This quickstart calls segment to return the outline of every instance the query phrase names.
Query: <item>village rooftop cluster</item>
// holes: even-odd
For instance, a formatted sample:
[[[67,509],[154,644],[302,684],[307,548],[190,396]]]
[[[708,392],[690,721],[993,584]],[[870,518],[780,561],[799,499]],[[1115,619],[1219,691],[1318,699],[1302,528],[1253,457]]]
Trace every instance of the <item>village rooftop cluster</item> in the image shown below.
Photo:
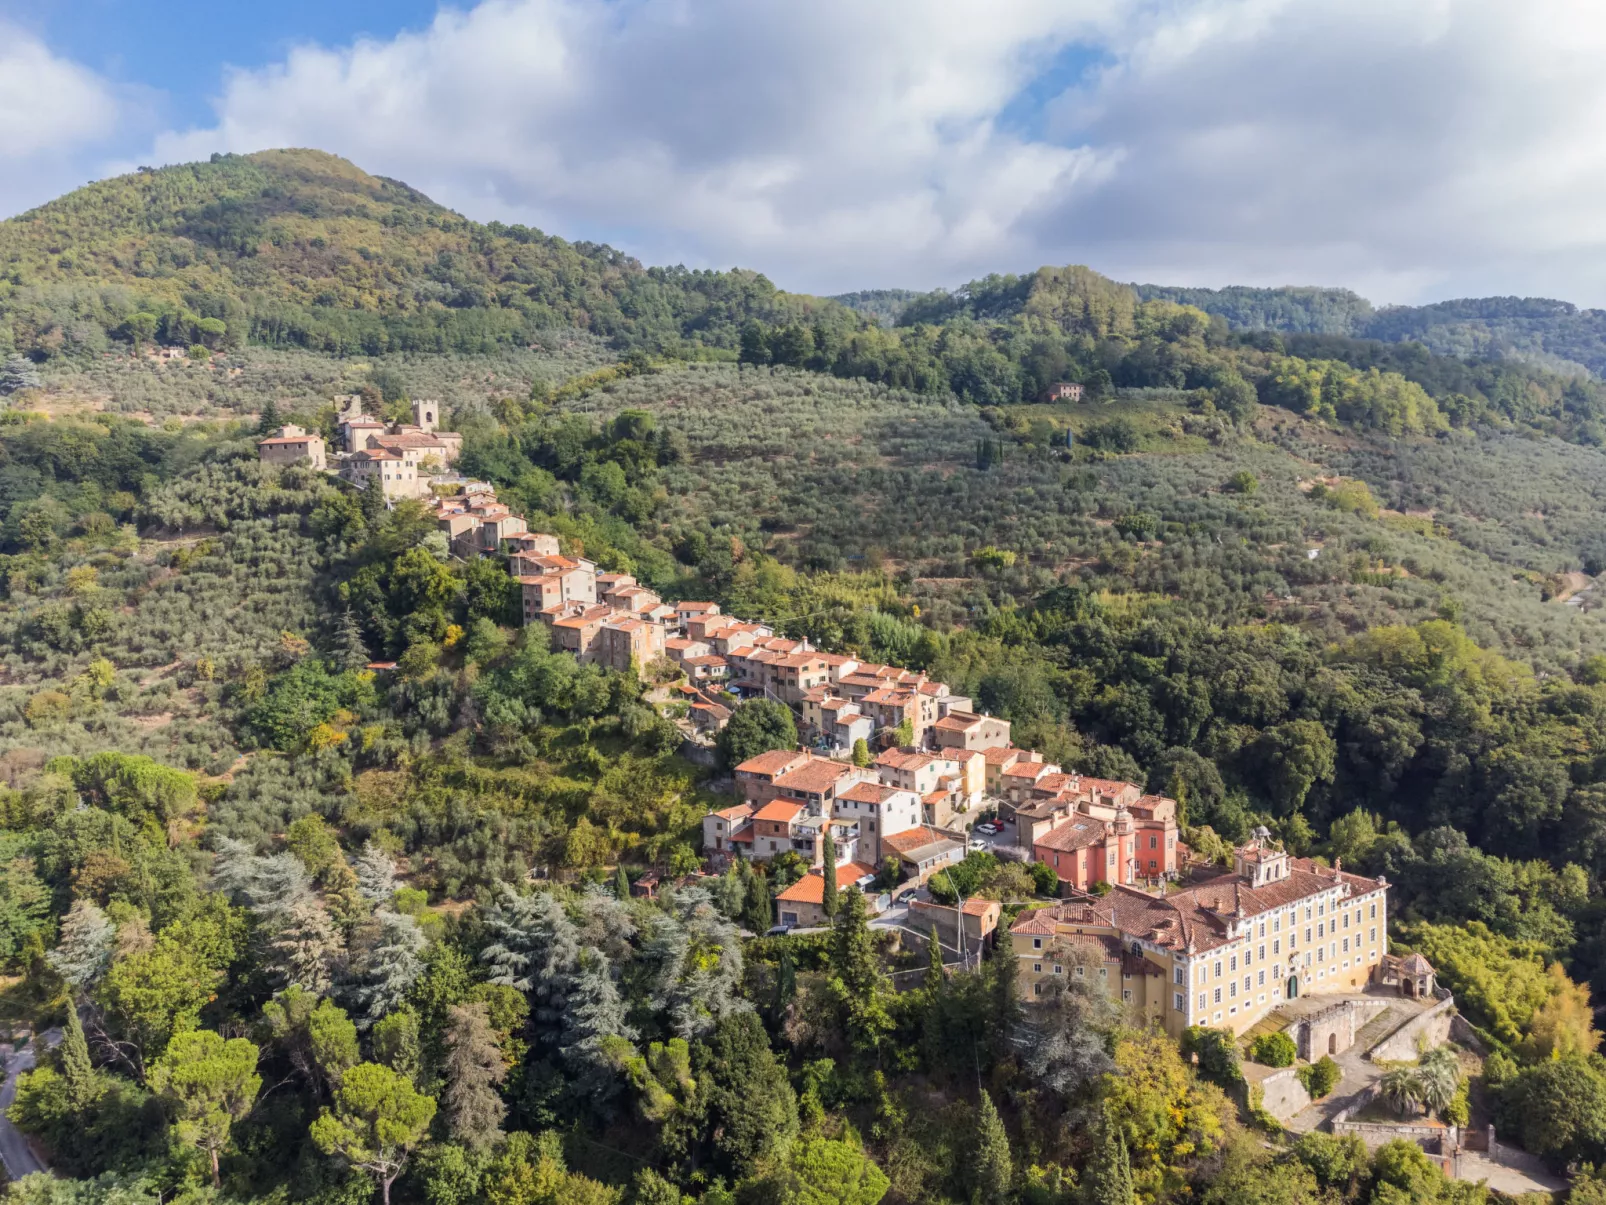
[[[1076,774],[1012,744],[1011,725],[921,672],[824,651],[725,613],[713,601],[666,602],[628,574],[604,572],[582,555],[565,555],[556,536],[532,531],[484,484],[452,475],[462,436],[438,430],[439,404],[416,401],[411,424],[382,423],[362,413],[357,397],[337,398],[341,450],[330,465],[322,438],[289,425],[259,443],[261,459],[278,465],[306,461],[363,489],[375,481],[386,500],[424,498],[455,557],[503,555],[520,588],[523,623],[547,626],[554,647],[623,673],[666,660],[680,669],[691,729],[706,738],[730,720],[732,699],[775,699],[793,710],[804,746],[767,752],[733,768],[738,803],[704,817],[704,851],[715,865],[737,856],[761,863],[795,853],[809,871],[776,897],[779,919],[789,927],[824,923],[827,856],[840,884],[870,887],[889,860],[915,885],[965,857],[978,819],[1015,832],[1011,852],[1051,867],[1067,902],[1024,913],[1011,928],[1026,998],[1040,999],[1058,976],[1094,971],[1133,1008],[1177,1037],[1192,1024],[1242,1032],[1299,995],[1358,992],[1370,983],[1401,982],[1401,967],[1386,956],[1387,883],[1290,857],[1261,834],[1236,853],[1231,872],[1200,872],[1179,836],[1176,802],[1129,783]],[[995,901],[962,901],[947,923],[984,940],[1000,920]],[[851,754],[861,740],[874,758],[857,766]]]

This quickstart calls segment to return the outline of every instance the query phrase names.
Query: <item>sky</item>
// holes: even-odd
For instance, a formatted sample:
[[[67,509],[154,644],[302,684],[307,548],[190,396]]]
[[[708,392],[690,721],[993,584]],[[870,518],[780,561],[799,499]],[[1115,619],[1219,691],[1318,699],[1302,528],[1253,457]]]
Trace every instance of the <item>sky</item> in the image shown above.
[[[130,4],[125,0],[0,0],[0,216],[15,214],[92,180],[134,168],[283,146],[315,146],[412,185],[470,218],[524,222],[565,238],[607,241],[650,263],[759,268],[784,288],[821,293],[884,287],[931,288],[1050,264],[1085,263],[1117,279],[1207,286],[1309,284],[1347,286],[1380,303],[1515,293],[1606,307],[1606,5],[1599,0],[640,0],[493,0],[442,7],[425,0],[275,0],[270,4]]]

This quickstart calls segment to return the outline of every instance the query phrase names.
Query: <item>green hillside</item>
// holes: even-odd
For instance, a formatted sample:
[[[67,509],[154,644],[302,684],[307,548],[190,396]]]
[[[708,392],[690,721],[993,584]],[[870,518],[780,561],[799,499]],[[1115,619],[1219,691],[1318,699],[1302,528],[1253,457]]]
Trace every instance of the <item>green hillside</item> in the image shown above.
[[[648,269],[609,247],[561,240],[524,227],[470,222],[398,181],[371,176],[343,160],[316,150],[280,150],[145,171],[90,185],[0,225],[0,345],[44,355],[90,352],[138,332],[137,313],[156,316],[156,339],[227,346],[250,342],[336,352],[475,351],[528,341],[533,332],[560,327],[585,329],[625,346],[734,348],[742,318],[822,315],[848,328],[861,321],[836,303],[784,296],[758,273]]]

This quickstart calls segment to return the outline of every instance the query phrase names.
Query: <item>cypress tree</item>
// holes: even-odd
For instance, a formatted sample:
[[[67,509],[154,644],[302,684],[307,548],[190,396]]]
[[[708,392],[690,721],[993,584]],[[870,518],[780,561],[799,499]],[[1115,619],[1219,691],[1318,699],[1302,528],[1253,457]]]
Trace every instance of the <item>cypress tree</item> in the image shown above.
[[[752,933],[762,935],[773,925],[773,903],[765,876],[755,873],[749,878],[743,915],[744,922]]]
[[[614,881],[614,892],[617,899],[621,902],[628,902],[630,898],[630,886],[627,874],[621,863],[616,869],[616,873]]]
[[[63,1040],[60,1049],[60,1061],[69,1101],[75,1109],[81,1110],[91,1103],[95,1094],[91,1060],[76,1003],[69,1002]]]
[[[974,1205],[1001,1205],[1009,1199],[1012,1177],[1012,1162],[1007,1134],[990,1095],[983,1089],[979,1102],[972,1173],[973,1184],[972,1199]]]
[[[934,923],[931,927],[928,942],[928,966],[925,978],[925,986],[934,992],[940,989],[945,981],[943,970],[943,955],[937,927]]]
[[[778,1021],[784,1014],[786,1007],[795,996],[796,988],[795,962],[790,942],[783,942],[778,961],[773,1017]]]
[[[992,1006],[991,1011],[991,1052],[995,1063],[1007,1058],[1011,1050],[1013,1037],[1020,1015],[1018,995],[1018,965],[1014,950],[1012,937],[1006,925],[1000,924],[995,932],[990,962]]]
[[[1128,1153],[1123,1134],[1106,1113],[1099,1128],[1099,1145],[1088,1168],[1084,1182],[1084,1194],[1087,1205],[1135,1205],[1135,1197]]]
[[[839,902],[836,869],[836,847],[828,829],[823,844],[823,910],[827,918],[833,918],[838,910]]]

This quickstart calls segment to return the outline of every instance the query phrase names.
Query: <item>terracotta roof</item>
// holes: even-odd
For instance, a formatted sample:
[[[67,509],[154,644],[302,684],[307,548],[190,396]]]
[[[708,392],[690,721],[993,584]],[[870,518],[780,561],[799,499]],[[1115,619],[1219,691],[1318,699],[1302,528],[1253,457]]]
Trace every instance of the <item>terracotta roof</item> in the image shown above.
[[[682,601],[675,604],[676,610],[680,612],[693,613],[711,611],[718,605],[712,602],[692,601]]]
[[[981,717],[962,712],[951,712],[936,722],[935,727],[942,730],[960,732],[967,731],[983,722]]]
[[[831,789],[844,777],[856,773],[856,766],[821,758],[813,758],[805,764],[782,774],[773,780],[775,787],[821,794]]]
[[[942,847],[962,848],[958,840],[943,831],[930,826],[921,825],[900,833],[884,836],[881,843],[901,856],[917,862],[945,851]]]
[[[1317,868],[1306,859],[1290,859],[1290,876],[1256,889],[1240,876],[1225,874],[1175,891],[1161,900],[1133,888],[1117,885],[1102,901],[1064,903],[1023,916],[1011,932],[1044,936],[1057,931],[1053,926],[1109,926],[1128,939],[1140,938],[1165,948],[1208,950],[1228,943],[1228,928],[1235,922],[1275,908],[1290,905],[1335,887],[1337,873],[1358,894],[1377,889],[1377,881]]]
[[[743,803],[734,806],[716,811],[713,814],[730,821],[745,819],[752,815],[755,810],[752,804]]]
[[[796,818],[799,813],[803,811],[803,805],[790,801],[776,800],[767,804],[752,816],[755,821],[771,821],[783,823],[789,823]]]
[[[961,910],[964,914],[980,916],[984,915],[996,908],[1001,909],[1001,905],[998,901],[981,899],[973,897],[962,902]]]
[[[822,904],[824,900],[824,878],[822,870],[810,870],[802,879],[777,895],[776,900],[785,902]],[[849,862],[836,867],[837,882],[840,889],[850,886],[862,877],[876,873],[874,869],[855,862]]]
[[[606,606],[597,605],[588,607],[577,614],[561,617],[553,621],[555,626],[578,628],[584,627],[594,623],[599,624],[605,621],[612,613]]]
[[[783,773],[789,768],[798,763],[808,755],[796,750],[777,749],[769,751],[751,758],[735,767],[735,772],[771,776]]]
[[[983,751],[983,755],[988,765],[1005,765],[1013,760],[1017,760],[1024,756],[1026,752],[1011,746],[991,748]]]
[[[321,437],[314,434],[299,436],[266,438],[258,441],[259,445],[304,444],[316,438],[321,442]]]
[[[941,760],[947,760],[934,755],[918,751],[898,749],[889,749],[880,754],[876,760],[876,765],[898,770],[915,771]]]
[[[1040,837],[1035,843],[1039,847],[1056,852],[1075,852],[1093,845],[1103,840],[1107,831],[1105,824],[1096,818],[1084,816],[1077,816]]]
[[[871,782],[859,782],[837,796],[838,800],[871,804],[881,804],[901,793],[898,789],[884,786]]]

